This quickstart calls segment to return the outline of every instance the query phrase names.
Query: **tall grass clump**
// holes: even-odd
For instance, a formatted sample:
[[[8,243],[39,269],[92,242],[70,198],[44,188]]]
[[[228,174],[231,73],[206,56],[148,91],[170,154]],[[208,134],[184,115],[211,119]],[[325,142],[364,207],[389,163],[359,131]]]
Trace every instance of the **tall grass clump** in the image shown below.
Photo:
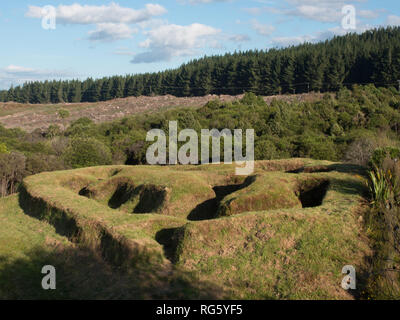
[[[378,208],[385,208],[389,209],[400,205],[400,161],[399,163],[400,150],[396,148],[388,147],[384,148],[379,148],[375,150],[371,158],[370,163],[371,168],[368,172],[368,185],[372,200],[371,203]]]
[[[374,255],[371,260],[371,266],[369,279],[365,291],[366,297],[370,299],[400,299],[400,188],[400,164],[399,160],[400,150],[396,148],[388,147],[375,149],[370,161],[370,169],[368,173],[368,184],[372,206],[366,217],[367,234],[372,241],[374,251]]]

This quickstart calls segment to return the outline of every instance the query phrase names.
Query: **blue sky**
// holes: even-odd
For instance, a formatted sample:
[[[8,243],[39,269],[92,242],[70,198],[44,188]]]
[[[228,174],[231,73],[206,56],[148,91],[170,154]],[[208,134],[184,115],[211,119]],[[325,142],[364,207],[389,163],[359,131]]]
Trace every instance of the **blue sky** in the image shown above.
[[[0,36],[2,43],[0,54],[0,89],[32,80],[85,78],[159,71],[176,67],[189,60],[207,55],[251,49],[265,49],[296,44],[306,41],[313,42],[349,32],[360,32],[376,26],[400,25],[400,5],[398,0],[282,0],[278,1],[268,0],[243,1],[239,0],[162,0],[68,1],[51,1],[0,1]],[[343,28],[342,20],[344,16],[341,9],[346,5],[354,5],[356,21],[355,29]],[[49,25],[52,13],[55,17],[55,29],[43,28],[42,23]],[[54,9],[43,9],[50,4]]]

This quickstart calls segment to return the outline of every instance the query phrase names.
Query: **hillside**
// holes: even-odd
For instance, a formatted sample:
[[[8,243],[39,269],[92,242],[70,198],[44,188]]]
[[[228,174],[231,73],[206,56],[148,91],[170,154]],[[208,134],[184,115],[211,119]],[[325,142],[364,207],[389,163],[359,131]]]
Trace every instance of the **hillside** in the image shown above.
[[[171,100],[171,96],[118,99],[103,104],[129,109],[140,102],[142,107],[136,114],[107,122],[86,117],[72,120],[86,104],[66,105],[7,105],[11,113],[17,108],[27,108],[27,115],[19,119],[28,128],[38,107],[44,115],[52,113],[41,125],[48,125],[59,109],[70,111],[70,115],[57,126],[26,132],[18,128],[8,129],[0,125],[0,193],[1,240],[0,251],[0,297],[45,298],[111,298],[149,299],[158,298],[195,299],[199,298],[292,299],[352,299],[356,298],[393,299],[399,296],[399,211],[400,205],[399,160],[400,97],[397,89],[368,85],[342,89],[336,93],[263,97],[248,93],[235,99],[225,96],[196,107],[197,98]],[[202,128],[254,129],[256,170],[250,177],[235,176],[233,165],[146,166],[147,132],[154,128],[164,130],[169,135],[169,121],[179,121],[179,130],[190,128],[199,133]],[[60,273],[60,290],[53,296],[36,287],[40,265],[55,264]],[[342,266],[352,264],[357,270],[357,291],[343,291],[340,286]],[[194,104],[188,106],[168,107],[172,100]],[[164,98],[167,104],[159,108],[155,102]]]
[[[197,108],[203,106],[208,102],[216,99],[225,102],[230,102],[242,98],[243,95],[234,96],[224,95],[209,95],[201,97],[189,97],[185,98],[166,95],[149,97],[144,96],[123,98],[94,103],[70,103],[48,104],[26,104],[9,102],[5,103],[0,103],[0,124],[7,128],[19,128],[31,132],[37,129],[45,130],[51,125],[65,126],[81,118],[86,117],[97,123],[108,122],[128,116],[142,113],[155,112],[176,107],[192,107]],[[291,102],[300,102],[315,101],[322,98],[322,94],[312,93],[308,94],[287,95],[263,97],[268,104],[274,99]],[[67,110],[71,115],[66,119],[61,119],[57,113],[61,110]]]
[[[328,162],[303,159],[290,160],[257,162],[254,176],[237,180],[232,165],[161,167],[136,167],[118,166],[100,167],[40,174],[25,179],[18,199],[23,211],[18,207],[15,196],[0,200],[2,219],[8,219],[1,236],[9,239],[22,238],[15,248],[0,247],[0,268],[3,279],[18,266],[18,270],[35,270],[39,262],[50,261],[56,264],[61,281],[53,297],[49,292],[48,298],[106,297],[111,298],[156,297],[181,298],[309,299],[353,299],[359,292],[348,293],[340,287],[342,266],[353,264],[360,274],[359,288],[364,287],[362,275],[366,267],[365,260],[371,253],[361,223],[365,210],[362,194],[365,189],[359,167]],[[32,281],[24,284],[25,273],[17,277],[13,287],[2,292],[2,296],[39,297],[40,290]],[[103,278],[113,269],[107,284],[118,278],[109,288],[97,280],[95,276]],[[53,241],[64,243],[57,254],[51,251]],[[73,274],[63,265],[65,261],[76,263]],[[77,282],[91,271],[95,273],[85,281]],[[94,271],[92,267],[96,260],[99,268]],[[49,252],[48,258],[43,258],[43,252]],[[80,259],[74,258],[81,249]],[[20,236],[21,232],[26,232],[25,239]]]

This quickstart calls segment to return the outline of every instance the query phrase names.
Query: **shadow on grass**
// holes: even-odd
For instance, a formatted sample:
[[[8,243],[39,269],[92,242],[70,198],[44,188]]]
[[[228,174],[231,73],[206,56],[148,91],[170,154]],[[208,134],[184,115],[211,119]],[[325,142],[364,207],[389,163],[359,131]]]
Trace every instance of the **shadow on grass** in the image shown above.
[[[327,165],[329,166],[322,165],[310,166],[306,167],[302,167],[291,170],[286,171],[286,173],[316,173],[329,172],[336,171],[342,173],[350,173],[357,174],[362,176],[366,176],[367,174],[366,168],[362,166],[354,164],[346,163],[335,163],[337,164]]]
[[[191,273],[183,270],[169,263],[147,263],[138,259],[139,263],[132,264],[129,268],[120,269],[117,265],[108,263],[102,258],[102,253],[71,243],[71,247],[56,248],[50,246],[41,246],[27,252],[23,252],[23,257],[16,260],[11,260],[5,256],[0,256],[0,299],[223,299],[223,289],[211,283],[200,281]],[[76,241],[79,230],[74,219],[69,218],[64,212],[56,210],[50,213],[47,205],[42,201],[34,199],[27,201],[27,195],[22,188],[18,200],[25,214],[40,220],[44,219],[54,226],[57,233],[67,237],[72,241]],[[44,265],[52,265],[56,267],[57,277],[57,289],[49,291],[43,290],[41,286],[42,277],[41,270]]]
[[[213,190],[215,194],[215,198],[210,199],[203,202],[196,206],[188,215],[187,219],[193,221],[207,220],[216,218],[221,201],[227,196],[239,190],[243,189],[247,187],[255,181],[255,176],[248,176],[243,183],[237,184],[231,184],[218,186],[214,186]]]
[[[368,193],[368,191],[367,187],[363,182],[362,180],[358,181],[351,179],[340,179],[330,178],[331,184],[330,189],[343,194],[356,195],[360,195],[366,197]]]
[[[239,184],[237,185],[215,186],[213,189],[215,193],[216,197],[212,199],[207,200],[197,206],[190,212],[187,218],[189,220],[195,221],[212,219],[216,218],[218,209],[220,203],[224,197],[247,186],[243,184]]]
[[[24,257],[11,261],[6,257],[0,255],[0,299],[116,299],[215,299],[222,298],[222,290],[211,284],[197,281],[192,274],[180,271],[172,266],[159,266],[151,265],[138,267],[128,272],[121,272],[110,266],[101,259],[88,250],[76,248],[59,248],[55,250],[44,249],[43,247],[38,247],[28,252],[24,252]],[[56,269],[56,290],[43,290],[41,286],[42,277],[41,270],[44,265],[53,265]]]
[[[328,166],[329,170],[330,171],[335,171],[343,173],[350,173],[357,174],[361,176],[365,176],[367,175],[367,171],[365,167],[359,165],[347,163],[338,163]]]

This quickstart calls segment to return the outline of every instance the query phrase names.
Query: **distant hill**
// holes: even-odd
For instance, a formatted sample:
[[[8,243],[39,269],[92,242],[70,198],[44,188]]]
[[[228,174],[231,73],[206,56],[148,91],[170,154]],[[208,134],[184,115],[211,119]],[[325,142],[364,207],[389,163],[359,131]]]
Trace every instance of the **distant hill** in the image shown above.
[[[110,77],[95,80],[91,78],[84,80],[33,82],[4,91],[0,91],[0,102],[12,101],[24,103],[94,102],[126,97],[146,95],[148,96],[169,94],[181,97],[220,94],[236,95],[246,92],[252,92],[264,96],[282,93],[302,93],[312,91],[337,91],[340,87],[356,84],[373,83],[377,86],[395,86],[400,78],[400,27],[388,27],[367,31],[362,34],[350,34],[315,44],[308,43],[283,49],[257,50],[231,53],[220,56],[213,56],[191,61],[177,69],[154,73]]]

